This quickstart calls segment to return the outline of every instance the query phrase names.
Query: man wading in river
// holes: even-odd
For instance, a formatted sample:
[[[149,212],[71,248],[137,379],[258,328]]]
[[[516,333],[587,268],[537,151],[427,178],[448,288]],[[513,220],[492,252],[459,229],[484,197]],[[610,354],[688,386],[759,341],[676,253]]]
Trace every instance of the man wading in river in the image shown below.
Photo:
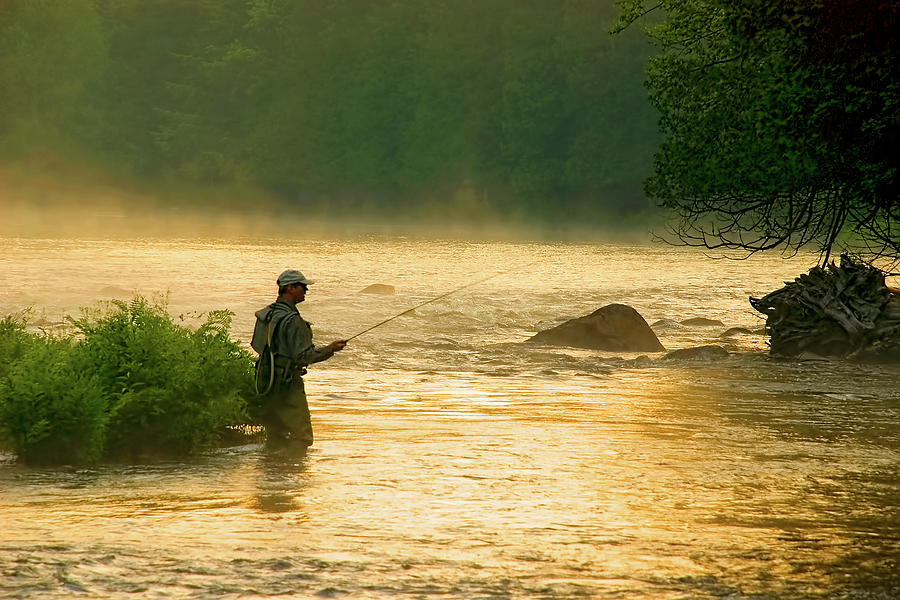
[[[276,302],[256,312],[256,321],[251,346],[261,355],[257,367],[257,389],[264,397],[263,423],[266,428],[268,442],[271,446],[304,449],[313,444],[313,434],[309,410],[302,377],[308,365],[328,359],[345,347],[347,342],[343,340],[334,341],[326,346],[316,347],[313,343],[311,327],[300,315],[296,305],[304,300],[310,282],[298,270],[286,270],[277,278],[278,296]]]

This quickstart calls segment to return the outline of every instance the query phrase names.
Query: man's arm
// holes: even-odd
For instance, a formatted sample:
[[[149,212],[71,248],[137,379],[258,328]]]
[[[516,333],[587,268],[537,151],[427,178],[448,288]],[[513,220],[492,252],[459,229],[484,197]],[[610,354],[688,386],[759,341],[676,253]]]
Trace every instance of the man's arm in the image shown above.
[[[311,328],[299,315],[295,316],[291,315],[282,325],[280,335],[284,351],[298,366],[304,366],[328,359],[345,346],[347,342],[341,341],[336,341],[326,346],[316,347],[313,343]]]

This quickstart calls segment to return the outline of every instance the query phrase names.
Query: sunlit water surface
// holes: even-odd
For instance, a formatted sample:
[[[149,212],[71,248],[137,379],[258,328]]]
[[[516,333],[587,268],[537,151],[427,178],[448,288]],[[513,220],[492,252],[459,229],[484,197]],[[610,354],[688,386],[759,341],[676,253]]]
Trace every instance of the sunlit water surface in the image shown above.
[[[815,258],[760,257],[745,261],[711,260],[696,252],[660,246],[440,242],[416,239],[362,238],[249,242],[0,240],[0,315],[31,307],[30,321],[49,329],[100,298],[167,294],[171,312],[190,321],[204,310],[227,308],[235,312],[234,336],[247,341],[254,311],[272,300],[276,273],[294,266],[316,281],[302,309],[321,343],[353,334],[421,302],[495,273],[510,272],[428,305],[358,338],[339,356],[310,370],[307,380],[317,441],[305,459],[271,455],[258,444],[234,447],[179,461],[83,468],[28,468],[0,454],[0,595],[25,598],[80,597],[230,598],[279,597],[374,598],[778,598],[900,598],[900,397],[898,368],[817,361],[779,362],[766,357],[765,338],[755,333],[720,338],[726,327],[762,325],[746,299],[773,290],[811,266]],[[533,332],[614,302],[632,305],[651,323],[668,350],[716,343],[732,352],[720,361],[684,361],[522,344]],[[358,293],[371,282],[395,285],[398,293],[384,297]],[[721,320],[724,326],[686,327],[676,322],[698,316]]]

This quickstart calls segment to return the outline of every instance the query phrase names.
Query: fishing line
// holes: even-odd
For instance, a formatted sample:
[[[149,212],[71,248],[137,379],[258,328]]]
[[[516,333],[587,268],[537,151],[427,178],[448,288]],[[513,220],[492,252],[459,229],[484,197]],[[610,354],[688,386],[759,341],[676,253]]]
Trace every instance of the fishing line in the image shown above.
[[[447,297],[469,287],[471,287],[512,272],[516,270],[524,269],[535,264],[540,261],[535,261],[521,267],[516,267],[467,284],[436,297],[421,303],[376,324],[346,339],[347,342],[404,315],[408,314],[426,305]]]

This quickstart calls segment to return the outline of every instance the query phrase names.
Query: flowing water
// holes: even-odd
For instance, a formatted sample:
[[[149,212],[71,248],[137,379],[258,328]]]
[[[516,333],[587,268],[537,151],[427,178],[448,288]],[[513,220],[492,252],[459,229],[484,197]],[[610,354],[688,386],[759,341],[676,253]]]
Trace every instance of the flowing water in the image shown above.
[[[78,241],[0,238],[0,315],[31,306],[31,321],[49,329],[99,298],[165,293],[174,316],[227,307],[236,313],[233,335],[248,340],[254,311],[272,300],[274,276],[286,267],[299,268],[316,282],[301,308],[321,343],[347,337],[418,303],[495,273],[510,272],[419,309],[354,340],[342,354],[311,369],[306,378],[317,442],[304,459],[273,455],[257,444],[227,448],[185,460],[33,469],[0,454],[0,595],[17,598],[222,598],[287,597],[364,598],[542,598],[707,599],[900,598],[900,368],[825,361],[778,361],[767,358],[764,336],[748,333],[721,338],[725,327],[762,325],[746,298],[764,294],[809,268],[815,257],[713,260],[693,251],[668,247],[537,243],[473,243],[375,237],[371,238],[249,241]],[[668,350],[716,343],[731,351],[727,359],[687,361],[522,344],[533,332],[613,302],[635,307],[654,328]],[[385,296],[358,293],[371,282],[395,285],[398,293]],[[724,326],[684,326],[677,322],[692,317],[719,319]]]

